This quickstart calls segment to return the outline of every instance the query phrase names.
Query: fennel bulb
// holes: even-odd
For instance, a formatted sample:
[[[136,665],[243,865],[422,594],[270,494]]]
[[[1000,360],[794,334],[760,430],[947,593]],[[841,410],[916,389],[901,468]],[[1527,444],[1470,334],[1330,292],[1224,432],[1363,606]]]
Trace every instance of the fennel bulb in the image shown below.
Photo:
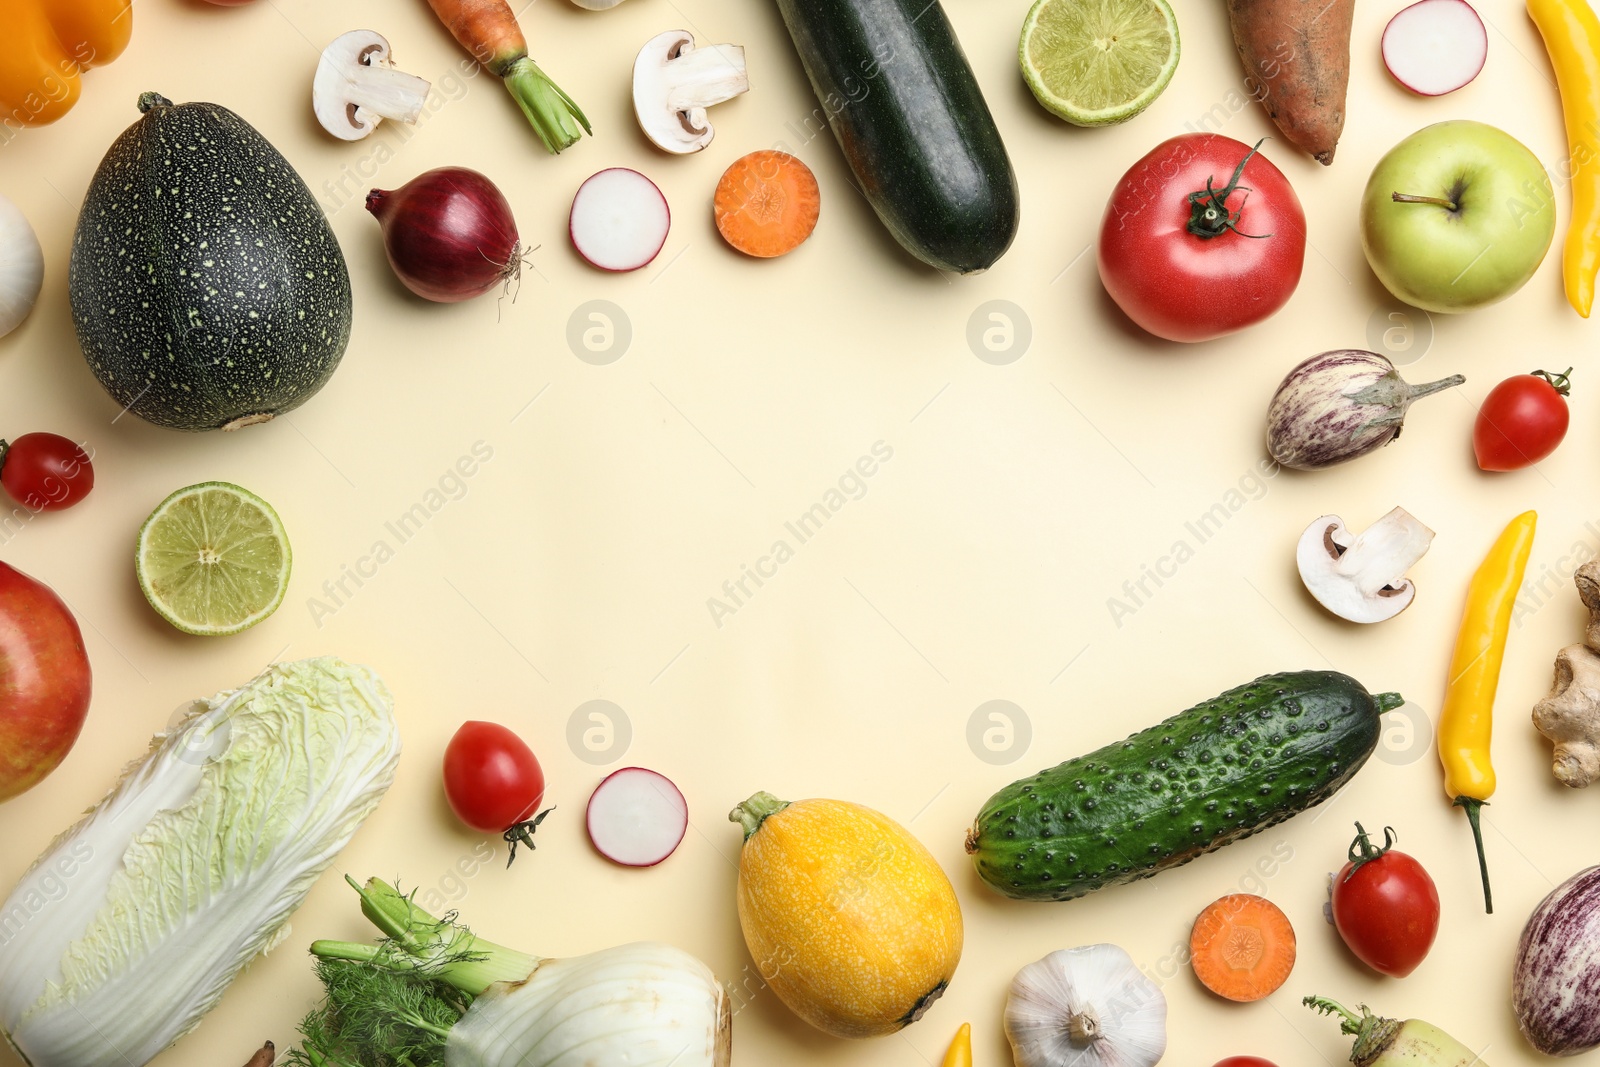
[[[706,965],[683,950],[657,943],[627,944],[568,959],[541,959],[483,940],[450,919],[440,920],[419,909],[411,898],[377,878],[362,886],[346,878],[362,897],[362,910],[387,936],[376,944],[318,941],[311,946],[327,999],[302,1022],[303,1048],[292,1051],[286,1062],[294,1067],[593,1067],[727,1067],[731,1054],[731,1011],[726,992]]]
[[[390,693],[376,674],[333,657],[273,666],[242,688],[197,703],[183,723],[154,739],[148,755],[130,766],[108,795],[39,858],[0,908],[0,1030],[33,1067],[140,1067],[200,1022],[241,968],[288,935],[287,919],[390,786],[400,751]]]

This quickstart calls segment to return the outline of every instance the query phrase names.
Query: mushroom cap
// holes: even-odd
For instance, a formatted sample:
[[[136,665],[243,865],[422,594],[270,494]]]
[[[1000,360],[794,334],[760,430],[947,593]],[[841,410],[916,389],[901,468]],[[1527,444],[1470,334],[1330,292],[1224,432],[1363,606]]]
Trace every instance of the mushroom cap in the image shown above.
[[[1337,514],[1320,516],[1303,532],[1296,549],[1297,568],[1307,589],[1328,611],[1351,622],[1369,624],[1389,620],[1411,605],[1415,597],[1415,586],[1404,574],[1426,551],[1434,534],[1402,509],[1396,508],[1359,535],[1352,534]]]
[[[633,94],[636,116],[642,129],[650,140],[664,150],[678,154],[686,154],[702,150],[714,138],[714,130],[706,120],[704,109],[700,108],[696,117],[673,110],[668,101],[672,87],[667,68],[681,53],[694,49],[694,37],[688,30],[668,30],[650,39],[641,49],[636,58],[633,79]]]
[[[353,86],[348,73],[354,68],[371,64],[390,66],[390,45],[386,38],[375,31],[362,29],[350,31],[334,39],[322,52],[313,83],[313,108],[320,123],[331,134],[344,140],[359,140],[374,131],[382,120],[379,115],[363,111],[357,102],[350,99]]]
[[[648,138],[661,149],[674,154],[689,154],[704,149],[716,134],[707,117],[707,109],[748,91],[749,85],[743,47],[731,45],[715,45],[697,48],[692,32],[676,28],[659,34],[647,41],[636,57],[633,76],[633,96],[636,118]]]

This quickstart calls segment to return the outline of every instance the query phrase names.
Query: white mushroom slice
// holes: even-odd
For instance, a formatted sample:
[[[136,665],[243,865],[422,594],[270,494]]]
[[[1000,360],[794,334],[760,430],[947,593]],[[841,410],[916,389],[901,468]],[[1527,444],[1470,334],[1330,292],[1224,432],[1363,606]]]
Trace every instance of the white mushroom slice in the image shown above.
[[[353,141],[366,137],[386,118],[410,124],[416,123],[431,86],[427,80],[394,69],[388,41],[373,30],[355,30],[339,36],[323,50],[313,83],[313,109],[321,125],[334,136]]]
[[[1398,506],[1367,529],[1353,536],[1338,515],[1324,515],[1311,524],[1302,536],[1297,547],[1297,568],[1307,589],[1330,612],[1349,621],[1367,624],[1389,620],[1410,605],[1415,597],[1415,586],[1405,574],[1428,550],[1435,533]]]
[[[704,149],[715,136],[705,110],[748,91],[749,86],[743,46],[719,45],[696,48],[693,35],[684,30],[671,30],[652,38],[640,51],[634,67],[633,94],[637,119],[646,136],[659,147],[674,154],[689,154]]]

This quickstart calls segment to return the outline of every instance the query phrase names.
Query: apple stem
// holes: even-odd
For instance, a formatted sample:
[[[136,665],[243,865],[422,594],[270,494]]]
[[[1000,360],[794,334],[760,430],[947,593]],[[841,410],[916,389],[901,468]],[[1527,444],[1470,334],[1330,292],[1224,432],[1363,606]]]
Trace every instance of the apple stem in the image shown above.
[[[1459,205],[1454,201],[1445,198],[1424,196],[1396,192],[1391,194],[1393,202],[1404,203],[1424,203],[1443,207],[1453,212],[1459,211]]]

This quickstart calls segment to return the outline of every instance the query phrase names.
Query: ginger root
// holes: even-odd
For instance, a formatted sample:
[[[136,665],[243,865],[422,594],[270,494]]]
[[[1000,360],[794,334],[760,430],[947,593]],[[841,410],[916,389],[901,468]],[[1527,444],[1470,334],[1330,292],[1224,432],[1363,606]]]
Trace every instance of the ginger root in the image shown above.
[[[272,1067],[275,1059],[275,1047],[273,1042],[269,1040],[262,1045],[245,1065],[245,1067]]]
[[[1533,722],[1540,733],[1554,743],[1552,770],[1556,779],[1573,788],[1586,787],[1600,777],[1600,558],[1584,564],[1574,575],[1579,594],[1590,615],[1584,642],[1563,648],[1556,656],[1553,689],[1532,711]]]

